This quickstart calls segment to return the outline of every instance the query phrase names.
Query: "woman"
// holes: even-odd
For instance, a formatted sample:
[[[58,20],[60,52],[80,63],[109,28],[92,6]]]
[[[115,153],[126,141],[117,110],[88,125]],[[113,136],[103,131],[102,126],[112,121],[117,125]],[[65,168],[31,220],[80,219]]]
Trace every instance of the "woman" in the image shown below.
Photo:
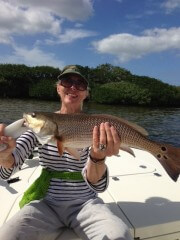
[[[8,144],[8,148],[0,153],[0,178],[7,179],[18,169],[20,169],[24,161],[32,152],[37,145],[38,147],[40,163],[44,169],[59,172],[65,171],[71,174],[75,172],[81,173],[81,178],[75,179],[66,179],[52,178],[48,189],[44,197],[38,200],[34,200],[27,204],[8,222],[0,229],[0,239],[7,240],[12,240],[16,239],[23,240],[57,239],[61,235],[63,227],[66,226],[73,229],[80,238],[97,240],[106,239],[124,239],[128,240],[131,239],[130,235],[126,226],[120,219],[111,212],[101,199],[97,197],[97,193],[105,191],[108,185],[108,170],[105,161],[106,156],[116,155],[119,150],[120,141],[115,129],[107,123],[102,123],[99,128],[95,126],[93,132],[93,144],[91,148],[83,149],[79,149],[81,157],[81,161],[77,161],[70,153],[66,152],[60,157],[56,146],[48,144],[41,146],[32,131],[28,131],[18,138],[16,142],[10,137],[3,136],[4,125],[0,124],[0,143],[4,143]],[[86,79],[78,70],[76,66],[70,65],[65,67],[58,78],[57,87],[57,92],[61,99],[61,105],[60,109],[57,113],[65,114],[70,113],[81,113],[83,102],[88,95],[88,83]]]

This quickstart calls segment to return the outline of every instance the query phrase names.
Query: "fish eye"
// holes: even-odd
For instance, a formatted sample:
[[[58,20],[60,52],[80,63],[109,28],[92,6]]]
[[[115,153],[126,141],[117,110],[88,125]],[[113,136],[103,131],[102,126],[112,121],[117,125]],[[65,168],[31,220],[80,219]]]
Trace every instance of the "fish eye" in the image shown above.
[[[36,115],[37,114],[33,113],[30,115],[34,118]]]

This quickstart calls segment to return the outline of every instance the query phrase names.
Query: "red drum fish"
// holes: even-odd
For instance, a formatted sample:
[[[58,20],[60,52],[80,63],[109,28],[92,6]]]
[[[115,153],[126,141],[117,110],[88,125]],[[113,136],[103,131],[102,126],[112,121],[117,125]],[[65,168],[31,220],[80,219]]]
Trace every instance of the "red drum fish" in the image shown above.
[[[99,126],[103,122],[108,122],[115,127],[118,133],[121,142],[119,148],[126,151],[134,156],[134,151],[130,148],[135,148],[143,150],[148,152],[155,156],[158,161],[159,161],[171,178],[176,182],[180,172],[180,149],[173,146],[156,142],[147,138],[148,134],[146,130],[139,126],[124,119],[110,115],[92,114],[63,114],[43,112],[35,112],[33,113],[26,113],[23,115],[24,121],[24,125],[33,131],[41,144],[52,143],[58,144],[57,145],[58,150],[61,156],[64,150],[66,150],[73,155],[78,158],[77,151],[74,149],[88,147],[92,145],[92,135],[94,126]]]

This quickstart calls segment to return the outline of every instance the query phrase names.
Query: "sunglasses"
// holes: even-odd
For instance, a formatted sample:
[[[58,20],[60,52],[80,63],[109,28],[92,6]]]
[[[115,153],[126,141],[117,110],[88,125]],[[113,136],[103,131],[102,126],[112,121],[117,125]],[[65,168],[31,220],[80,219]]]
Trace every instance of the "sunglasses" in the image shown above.
[[[60,85],[66,88],[71,88],[73,85],[77,90],[81,91],[83,91],[87,90],[88,84],[84,79],[79,79],[75,80],[70,78],[61,78],[60,81]]]

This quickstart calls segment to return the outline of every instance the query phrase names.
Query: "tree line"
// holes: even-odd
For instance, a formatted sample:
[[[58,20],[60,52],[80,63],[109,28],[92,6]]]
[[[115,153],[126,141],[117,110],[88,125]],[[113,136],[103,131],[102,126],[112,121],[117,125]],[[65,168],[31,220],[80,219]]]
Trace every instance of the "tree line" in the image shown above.
[[[175,86],[165,83],[160,80],[146,76],[139,76],[131,74],[131,72],[123,68],[106,63],[93,68],[86,66],[77,65],[79,69],[85,77],[89,79],[90,93],[90,101],[105,104],[134,105],[180,107],[180,87]],[[55,86],[57,81],[57,77],[60,73],[61,69],[48,66],[42,66],[30,67],[25,65],[15,64],[0,64],[0,98],[34,98],[48,100],[57,100],[59,99],[57,95]]]

